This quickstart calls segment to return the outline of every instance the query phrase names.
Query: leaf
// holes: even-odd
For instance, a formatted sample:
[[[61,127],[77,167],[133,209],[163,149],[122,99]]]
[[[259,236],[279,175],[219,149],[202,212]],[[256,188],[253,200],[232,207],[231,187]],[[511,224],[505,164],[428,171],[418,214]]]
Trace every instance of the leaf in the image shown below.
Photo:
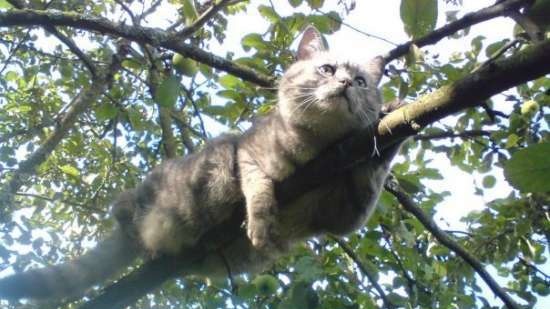
[[[436,24],[438,12],[438,7],[437,0],[401,0],[400,15],[405,27],[405,32],[414,39],[424,36],[434,30]]]
[[[313,308],[317,308],[318,302],[318,297],[314,290],[312,289],[310,285],[302,281],[298,281],[291,289],[289,299],[290,303],[288,308],[305,309]]]
[[[301,5],[303,1],[304,0],[289,0],[289,4],[293,7],[295,8]]]
[[[112,104],[107,103],[101,105],[95,110],[96,116],[100,121],[101,121],[114,118],[118,113],[118,108]]]
[[[550,143],[543,143],[532,145],[527,148],[515,152],[510,159],[504,165],[504,176],[511,185],[523,192],[550,192]]]
[[[263,39],[261,35],[256,33],[252,33],[242,37],[244,38],[240,41],[242,45],[245,50],[249,50],[250,48],[254,48],[258,50],[265,50],[267,46]]]
[[[233,89],[237,88],[242,85],[242,81],[236,77],[231,75],[225,75],[221,77],[220,77],[218,81],[220,85],[227,89]]]
[[[482,181],[482,184],[484,188],[492,188],[494,187],[496,183],[496,179],[495,177],[491,175],[488,175],[484,177]]]
[[[138,61],[136,59],[130,58],[131,59],[126,59],[122,61],[122,66],[128,69],[139,70],[142,68],[142,64]]]
[[[517,146],[520,139],[521,138],[517,135],[513,133],[509,135],[506,142],[506,148],[511,148]]]
[[[5,9],[10,8],[12,7],[10,3],[9,3],[5,0],[0,0],[0,9]]]
[[[258,8],[259,13],[270,22],[273,24],[277,23],[280,19],[280,17],[271,7],[264,5],[260,5]]]
[[[331,11],[324,15],[311,15],[306,19],[312,24],[322,33],[326,33],[330,34],[336,31],[340,28],[341,24],[341,19],[339,14],[335,11]]]
[[[318,9],[322,7],[324,3],[324,0],[307,0],[307,2],[312,9]]]
[[[67,164],[59,167],[62,172],[70,176],[78,177],[80,174],[79,170],[75,167],[69,164]]]
[[[191,24],[198,18],[198,14],[193,3],[193,1],[189,0],[182,0],[182,11],[185,18],[186,25],[190,25]]]
[[[180,90],[180,83],[178,78],[174,76],[170,76],[170,77],[162,81],[156,90],[154,99],[156,103],[163,107],[171,107],[175,104],[179,94]]]
[[[5,73],[4,78],[7,81],[14,81],[18,79],[19,77],[19,75],[14,71],[7,71],[9,72]]]

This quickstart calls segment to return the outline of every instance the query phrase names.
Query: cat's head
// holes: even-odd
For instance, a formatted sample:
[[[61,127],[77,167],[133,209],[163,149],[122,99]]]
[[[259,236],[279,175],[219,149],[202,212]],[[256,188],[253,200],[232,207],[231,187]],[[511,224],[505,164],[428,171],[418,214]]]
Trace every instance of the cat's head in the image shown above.
[[[288,68],[281,80],[279,86],[279,108],[284,118],[293,124],[310,127],[316,130],[316,126],[349,127],[356,128],[363,127],[375,121],[378,117],[382,104],[377,86],[382,76],[384,64],[383,58],[378,57],[368,63],[362,64],[355,63],[341,59],[330,53],[326,43],[316,28],[310,26],[305,31],[299,44],[296,62]]]

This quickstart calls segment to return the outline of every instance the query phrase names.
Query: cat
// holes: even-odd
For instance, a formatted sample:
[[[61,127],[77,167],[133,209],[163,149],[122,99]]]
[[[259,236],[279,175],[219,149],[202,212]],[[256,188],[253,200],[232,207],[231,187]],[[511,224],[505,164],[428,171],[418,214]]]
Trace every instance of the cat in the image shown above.
[[[361,226],[372,212],[391,161],[400,146],[395,146],[368,160],[344,175],[302,195],[282,209],[274,197],[274,185],[292,174],[296,168],[313,159],[322,150],[356,130],[363,129],[377,120],[382,106],[381,99],[377,86],[382,76],[384,64],[380,56],[364,66],[341,60],[330,54],[325,41],[317,30],[310,26],[305,30],[298,47],[297,60],[284,74],[279,83],[278,104],[274,111],[259,121],[242,136],[228,134],[213,140],[199,151],[184,158],[171,159],[154,168],[140,185],[119,195],[113,204],[113,215],[119,224],[112,235],[86,254],[63,264],[25,272],[0,279],[0,297],[12,299],[25,298],[47,299],[79,296],[88,288],[107,279],[141,255],[151,258],[161,255],[177,255],[187,248],[194,247],[205,232],[228,219],[242,200],[246,200],[246,228],[241,235],[222,250],[190,265],[188,274],[206,276],[226,276],[229,268],[233,274],[260,270],[290,248],[293,243],[322,233],[346,234]]]

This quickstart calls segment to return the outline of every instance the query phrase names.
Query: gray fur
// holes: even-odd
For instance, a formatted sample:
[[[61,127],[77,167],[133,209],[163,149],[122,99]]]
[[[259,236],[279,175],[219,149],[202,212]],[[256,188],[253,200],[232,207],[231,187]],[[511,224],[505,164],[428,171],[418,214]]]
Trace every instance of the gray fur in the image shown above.
[[[299,45],[298,61],[290,67],[280,81],[278,96],[278,105],[276,110],[241,139],[238,149],[238,160],[241,177],[241,187],[246,199],[247,215],[247,234],[255,248],[271,252],[278,249],[284,249],[288,240],[293,239],[295,235],[285,235],[293,226],[283,226],[293,218],[285,217],[283,221],[274,194],[274,183],[283,180],[293,173],[296,168],[312,159],[323,149],[353,131],[363,128],[377,120],[382,105],[377,85],[382,73],[383,65],[377,57],[374,62],[365,65],[361,65],[339,60],[327,51],[320,35],[315,29],[310,27],[306,31]],[[365,187],[366,194],[357,194],[357,211],[346,214],[359,222],[349,222],[339,217],[330,215],[344,212],[338,203],[330,203],[296,217],[305,237],[324,231],[348,231],[357,226],[368,214],[381,186],[379,179],[385,177],[386,170],[367,166],[359,172],[350,175],[349,187],[346,180],[331,186],[330,190],[351,190],[350,186]],[[311,219],[311,226],[303,226],[303,222]],[[367,179],[361,179],[364,174],[368,175]],[[342,223],[329,222],[335,219]],[[359,83],[361,78],[367,85]]]
[[[223,249],[189,267],[192,274],[204,276],[226,276],[228,266],[233,274],[259,270],[287,250],[291,243],[324,233],[345,234],[361,226],[372,212],[383,182],[389,169],[389,164],[398,147],[383,153],[381,157],[373,158],[347,174],[301,196],[284,209],[279,206],[274,196],[274,183],[288,177],[300,166],[317,156],[319,152],[343,137],[374,122],[378,117],[381,107],[380,95],[376,87],[382,75],[383,65],[379,58],[368,64],[361,65],[339,60],[329,53],[325,43],[316,29],[309,27],[305,32],[298,53],[298,61],[289,68],[280,81],[277,108],[242,136],[225,135],[209,143],[200,151],[185,158],[169,160],[154,169],[137,188],[122,193],[114,203],[113,214],[120,226],[112,237],[79,259],[60,265],[19,274],[0,280],[0,296],[8,298],[45,298],[77,295],[92,285],[102,282],[129,263],[140,253],[152,257],[162,254],[176,254],[195,245],[205,232],[229,218],[244,195],[247,215],[246,233]],[[327,64],[335,69],[334,74],[326,74],[319,68]],[[365,79],[366,85],[361,85],[359,78]]]

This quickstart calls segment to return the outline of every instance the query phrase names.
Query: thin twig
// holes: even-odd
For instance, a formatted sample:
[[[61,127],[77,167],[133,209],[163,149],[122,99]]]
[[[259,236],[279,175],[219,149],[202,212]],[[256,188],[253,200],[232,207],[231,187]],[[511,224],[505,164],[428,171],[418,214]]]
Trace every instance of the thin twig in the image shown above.
[[[543,276],[544,276],[546,280],[550,280],[550,275],[547,274],[539,268],[531,263],[531,262],[522,257],[518,257],[518,258],[522,264],[531,269],[537,273],[539,273]]]
[[[343,20],[335,18],[332,16],[319,9],[316,9],[316,11],[324,15],[330,19],[341,24],[342,25],[348,27],[348,28],[365,36],[377,39],[393,46],[398,46],[398,44],[380,36],[370,33],[364,31],[343,21]]]
[[[340,246],[343,250],[354,262],[361,271],[369,280],[378,293],[384,304],[384,308],[394,308],[396,307],[387,297],[384,291],[375,279],[373,274],[368,270],[360,259],[355,253],[351,247],[345,242],[339,238],[332,236],[329,237]]]
[[[470,130],[466,131],[458,132],[448,131],[439,133],[427,134],[421,134],[414,136],[414,140],[429,140],[449,138],[471,138],[483,136],[489,136],[493,133],[489,131],[479,130]]]
[[[526,41],[521,38],[517,38],[507,43],[490,56],[490,58],[489,58],[479,66],[473,69],[472,72],[475,72],[483,68],[492,64],[493,63],[503,55],[510,49],[514,47],[518,48],[522,44]],[[516,47],[517,44],[518,46]]]
[[[207,137],[204,121],[196,103],[194,99],[190,90],[185,87],[182,87],[187,98],[192,105],[194,110],[194,115],[199,119],[199,123],[203,137],[204,138],[206,139]]]
[[[177,37],[182,40],[190,36],[203,26],[205,23],[221,10],[231,1],[229,0],[223,0],[219,1],[214,1],[214,4],[201,14],[193,23],[186,27],[182,30],[178,32]]]
[[[85,54],[80,49],[73,40],[60,32],[58,30],[55,26],[51,25],[43,25],[44,29],[49,32],[56,37],[69,48],[69,50],[75,54],[84,64],[90,72],[93,77],[97,74],[95,65],[94,67],[92,60]],[[17,0],[7,0],[11,5],[18,9],[24,9],[26,8],[25,4],[21,1]]]

